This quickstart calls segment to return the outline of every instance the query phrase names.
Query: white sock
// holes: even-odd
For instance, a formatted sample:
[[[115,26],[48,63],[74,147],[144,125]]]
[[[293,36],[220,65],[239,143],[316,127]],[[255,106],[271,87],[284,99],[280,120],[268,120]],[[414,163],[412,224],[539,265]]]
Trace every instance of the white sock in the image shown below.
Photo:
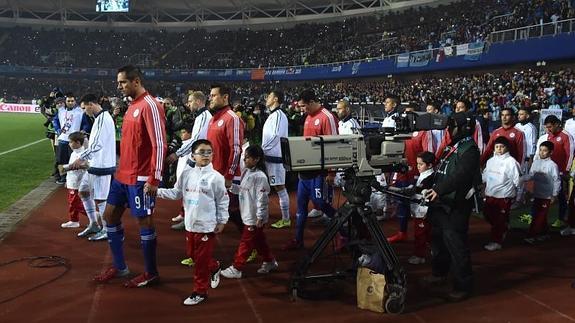
[[[283,190],[277,192],[279,199],[279,203],[283,221],[284,220],[288,220],[290,219],[289,208],[289,195],[287,191],[288,190],[284,188]]]
[[[106,227],[106,222],[104,218],[104,213],[107,203],[106,201],[103,201],[98,203],[98,207],[99,215],[102,226],[102,227],[105,231]]]
[[[82,202],[90,222],[90,225],[95,222],[97,223],[96,206],[94,200],[90,197],[81,197]]]

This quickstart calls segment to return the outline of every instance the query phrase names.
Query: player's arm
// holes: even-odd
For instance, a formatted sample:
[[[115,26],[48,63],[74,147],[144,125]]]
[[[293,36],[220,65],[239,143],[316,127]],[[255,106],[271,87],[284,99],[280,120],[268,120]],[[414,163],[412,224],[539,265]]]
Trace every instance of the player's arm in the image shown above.
[[[566,156],[568,157],[566,165],[565,174],[569,174],[573,161],[575,145],[573,137],[569,134],[565,132],[568,138],[568,142],[565,144],[563,146],[566,151],[565,152]]]
[[[224,175],[226,181],[232,181],[239,167],[242,150],[242,140],[244,136],[244,125],[239,117],[233,117],[227,124],[227,137],[229,146],[229,150],[231,153],[228,158],[227,165],[230,165],[229,168]]]
[[[147,181],[148,186],[152,186],[152,195],[162,179],[164,157],[167,150],[167,146],[165,134],[165,117],[163,108],[154,101],[149,100],[147,108],[143,109],[142,115],[149,140],[152,146],[152,150],[150,156],[151,172]]]

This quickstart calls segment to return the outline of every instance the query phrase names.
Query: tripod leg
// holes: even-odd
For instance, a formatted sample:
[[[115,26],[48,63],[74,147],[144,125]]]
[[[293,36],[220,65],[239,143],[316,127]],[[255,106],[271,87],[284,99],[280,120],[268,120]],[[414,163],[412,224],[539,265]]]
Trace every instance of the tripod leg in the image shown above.
[[[383,258],[387,269],[385,274],[387,282],[386,287],[386,293],[385,308],[388,313],[398,314],[403,312],[405,306],[406,288],[406,275],[393,249],[385,237],[375,218],[371,212],[368,210],[362,213],[362,218],[370,233],[372,238],[375,242],[377,249]]]
[[[297,297],[297,291],[302,281],[306,278],[305,276],[309,268],[322,253],[331,241],[353,213],[353,209],[345,204],[338,212],[327,228],[313,246],[311,252],[306,255],[298,265],[298,266],[292,277],[290,284],[290,288],[292,292],[292,298]]]

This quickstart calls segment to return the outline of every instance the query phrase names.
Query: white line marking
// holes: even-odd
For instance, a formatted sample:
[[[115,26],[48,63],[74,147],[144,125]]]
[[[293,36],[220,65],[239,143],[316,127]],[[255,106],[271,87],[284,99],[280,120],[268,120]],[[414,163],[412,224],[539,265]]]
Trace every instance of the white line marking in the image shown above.
[[[239,284],[242,291],[252,311],[256,318],[258,323],[263,323],[263,319],[262,318],[256,310],[255,307],[254,303],[251,297],[248,295],[246,290],[243,285],[241,277],[240,279],[238,279]]]
[[[11,152],[12,152],[23,149],[30,146],[34,145],[43,141],[48,140],[48,138],[43,138],[45,139],[41,139],[34,142],[29,143],[25,145],[15,148],[2,152],[0,152],[0,156],[7,154]]]
[[[561,312],[542,302],[518,290],[513,290],[520,295],[525,297],[530,300],[540,305],[565,318],[573,322],[575,322],[575,319]]]

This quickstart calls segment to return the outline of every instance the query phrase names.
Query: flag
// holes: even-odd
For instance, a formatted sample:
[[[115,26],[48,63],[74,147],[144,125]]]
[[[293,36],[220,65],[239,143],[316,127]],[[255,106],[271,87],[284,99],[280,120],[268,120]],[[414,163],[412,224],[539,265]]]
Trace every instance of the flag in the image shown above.
[[[436,62],[439,63],[443,62],[445,58],[445,50],[443,48],[439,48],[441,49],[437,50],[436,58]]]

